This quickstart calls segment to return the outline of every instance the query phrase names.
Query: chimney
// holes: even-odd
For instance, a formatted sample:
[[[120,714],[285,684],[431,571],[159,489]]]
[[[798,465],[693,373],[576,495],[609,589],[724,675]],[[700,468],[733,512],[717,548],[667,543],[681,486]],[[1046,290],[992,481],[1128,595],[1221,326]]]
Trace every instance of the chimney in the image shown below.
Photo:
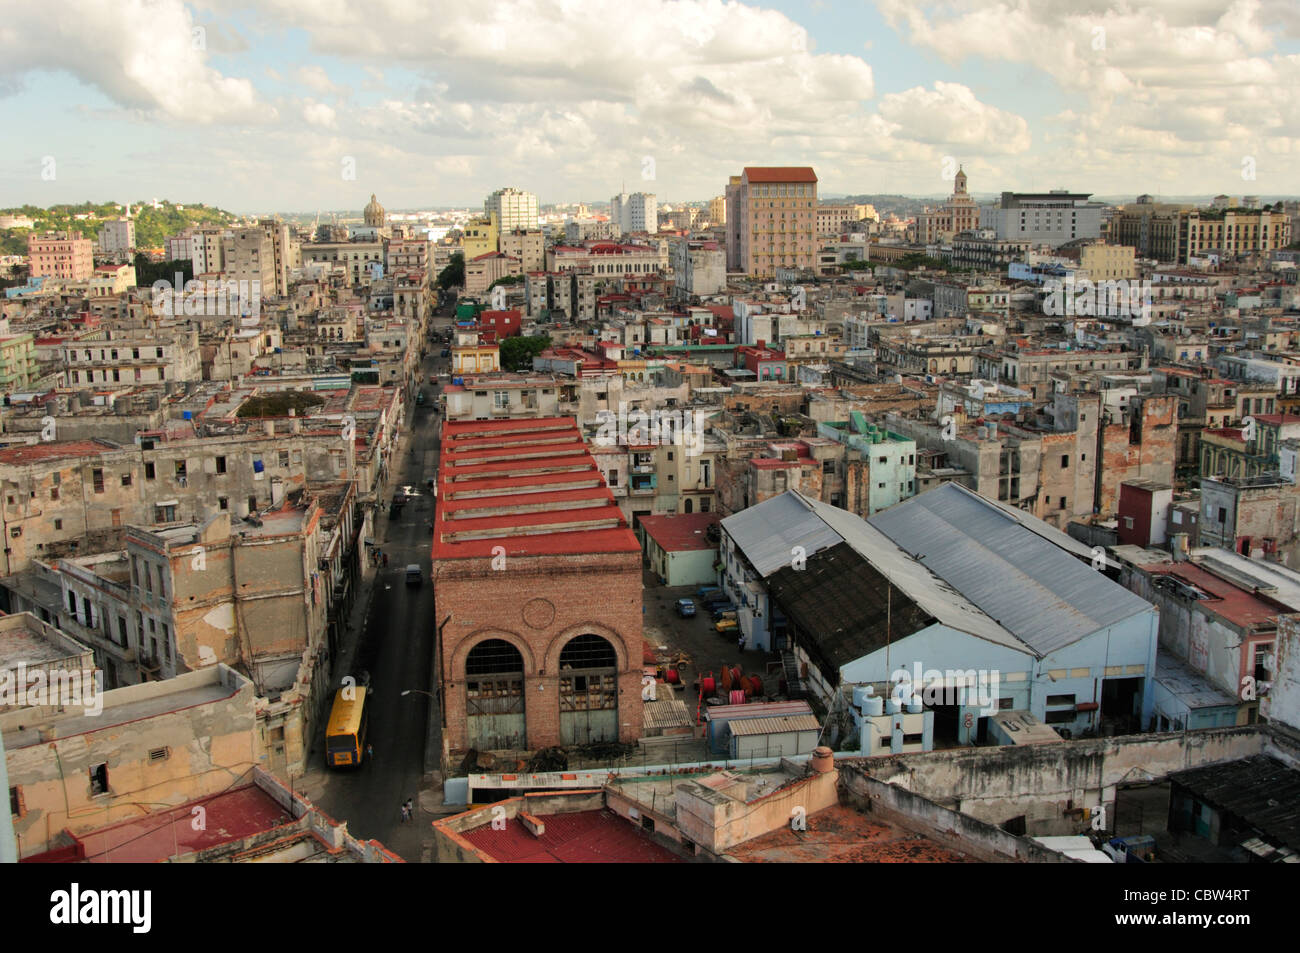
[[[524,827],[534,836],[539,838],[545,835],[545,824],[541,819],[528,813],[520,812],[517,816]]]
[[[1188,533],[1176,533],[1170,535],[1170,546],[1173,562],[1178,562],[1187,561],[1189,557],[1188,538]]]
[[[825,746],[820,746],[814,749],[810,760],[810,764],[814,772],[823,774],[832,771],[834,767],[834,763],[833,750]]]

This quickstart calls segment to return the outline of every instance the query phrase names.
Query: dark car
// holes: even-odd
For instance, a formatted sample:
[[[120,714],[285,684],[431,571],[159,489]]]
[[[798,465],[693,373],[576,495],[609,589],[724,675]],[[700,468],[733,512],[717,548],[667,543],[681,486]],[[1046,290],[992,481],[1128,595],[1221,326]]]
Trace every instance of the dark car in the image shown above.
[[[678,615],[684,618],[694,617],[697,611],[696,606],[693,600],[689,598],[678,599],[675,605],[675,609]]]

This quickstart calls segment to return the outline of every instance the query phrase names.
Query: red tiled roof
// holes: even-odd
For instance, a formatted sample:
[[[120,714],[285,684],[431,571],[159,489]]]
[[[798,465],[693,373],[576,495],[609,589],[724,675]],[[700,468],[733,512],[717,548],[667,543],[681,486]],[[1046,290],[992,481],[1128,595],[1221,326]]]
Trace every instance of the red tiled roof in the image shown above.
[[[745,167],[743,174],[750,183],[765,183],[818,182],[815,171],[810,167]]]
[[[465,840],[497,861],[507,863],[679,863],[683,860],[652,840],[629,822],[607,809],[541,816],[546,832],[539,837],[531,833],[517,817],[509,819],[504,830],[493,829],[490,823],[461,835]]]

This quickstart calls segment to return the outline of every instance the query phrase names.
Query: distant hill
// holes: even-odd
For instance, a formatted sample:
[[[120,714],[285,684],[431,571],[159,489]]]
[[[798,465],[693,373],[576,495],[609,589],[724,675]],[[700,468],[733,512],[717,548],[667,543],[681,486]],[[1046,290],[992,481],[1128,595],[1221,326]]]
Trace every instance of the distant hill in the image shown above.
[[[0,214],[23,215],[34,220],[34,229],[0,229],[0,254],[26,254],[28,237],[31,231],[37,232],[71,230],[80,231],[85,238],[96,239],[103,220],[120,217],[125,209],[116,203],[99,203],[85,202],[74,205],[54,205],[47,209],[29,205],[13,208],[0,209]],[[227,211],[198,203],[178,205],[167,201],[160,202],[160,208],[154,208],[152,201],[131,204],[132,217],[135,222],[137,246],[141,248],[161,247],[165,238],[191,226],[208,224],[225,225],[236,221],[239,217]],[[87,215],[79,221],[77,215]]]

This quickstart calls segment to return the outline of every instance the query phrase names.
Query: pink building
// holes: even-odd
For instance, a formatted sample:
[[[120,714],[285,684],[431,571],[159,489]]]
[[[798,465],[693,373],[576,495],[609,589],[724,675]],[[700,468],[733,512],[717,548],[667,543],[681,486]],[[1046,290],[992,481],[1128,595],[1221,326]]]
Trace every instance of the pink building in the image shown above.
[[[75,232],[53,232],[40,236],[32,235],[29,240],[30,273],[31,277],[46,276],[74,280],[83,280],[91,277],[94,271],[92,241]]]
[[[759,276],[771,276],[780,268],[812,269],[816,267],[817,177],[812,167],[746,167],[741,176],[733,176],[727,187],[727,269]]]

